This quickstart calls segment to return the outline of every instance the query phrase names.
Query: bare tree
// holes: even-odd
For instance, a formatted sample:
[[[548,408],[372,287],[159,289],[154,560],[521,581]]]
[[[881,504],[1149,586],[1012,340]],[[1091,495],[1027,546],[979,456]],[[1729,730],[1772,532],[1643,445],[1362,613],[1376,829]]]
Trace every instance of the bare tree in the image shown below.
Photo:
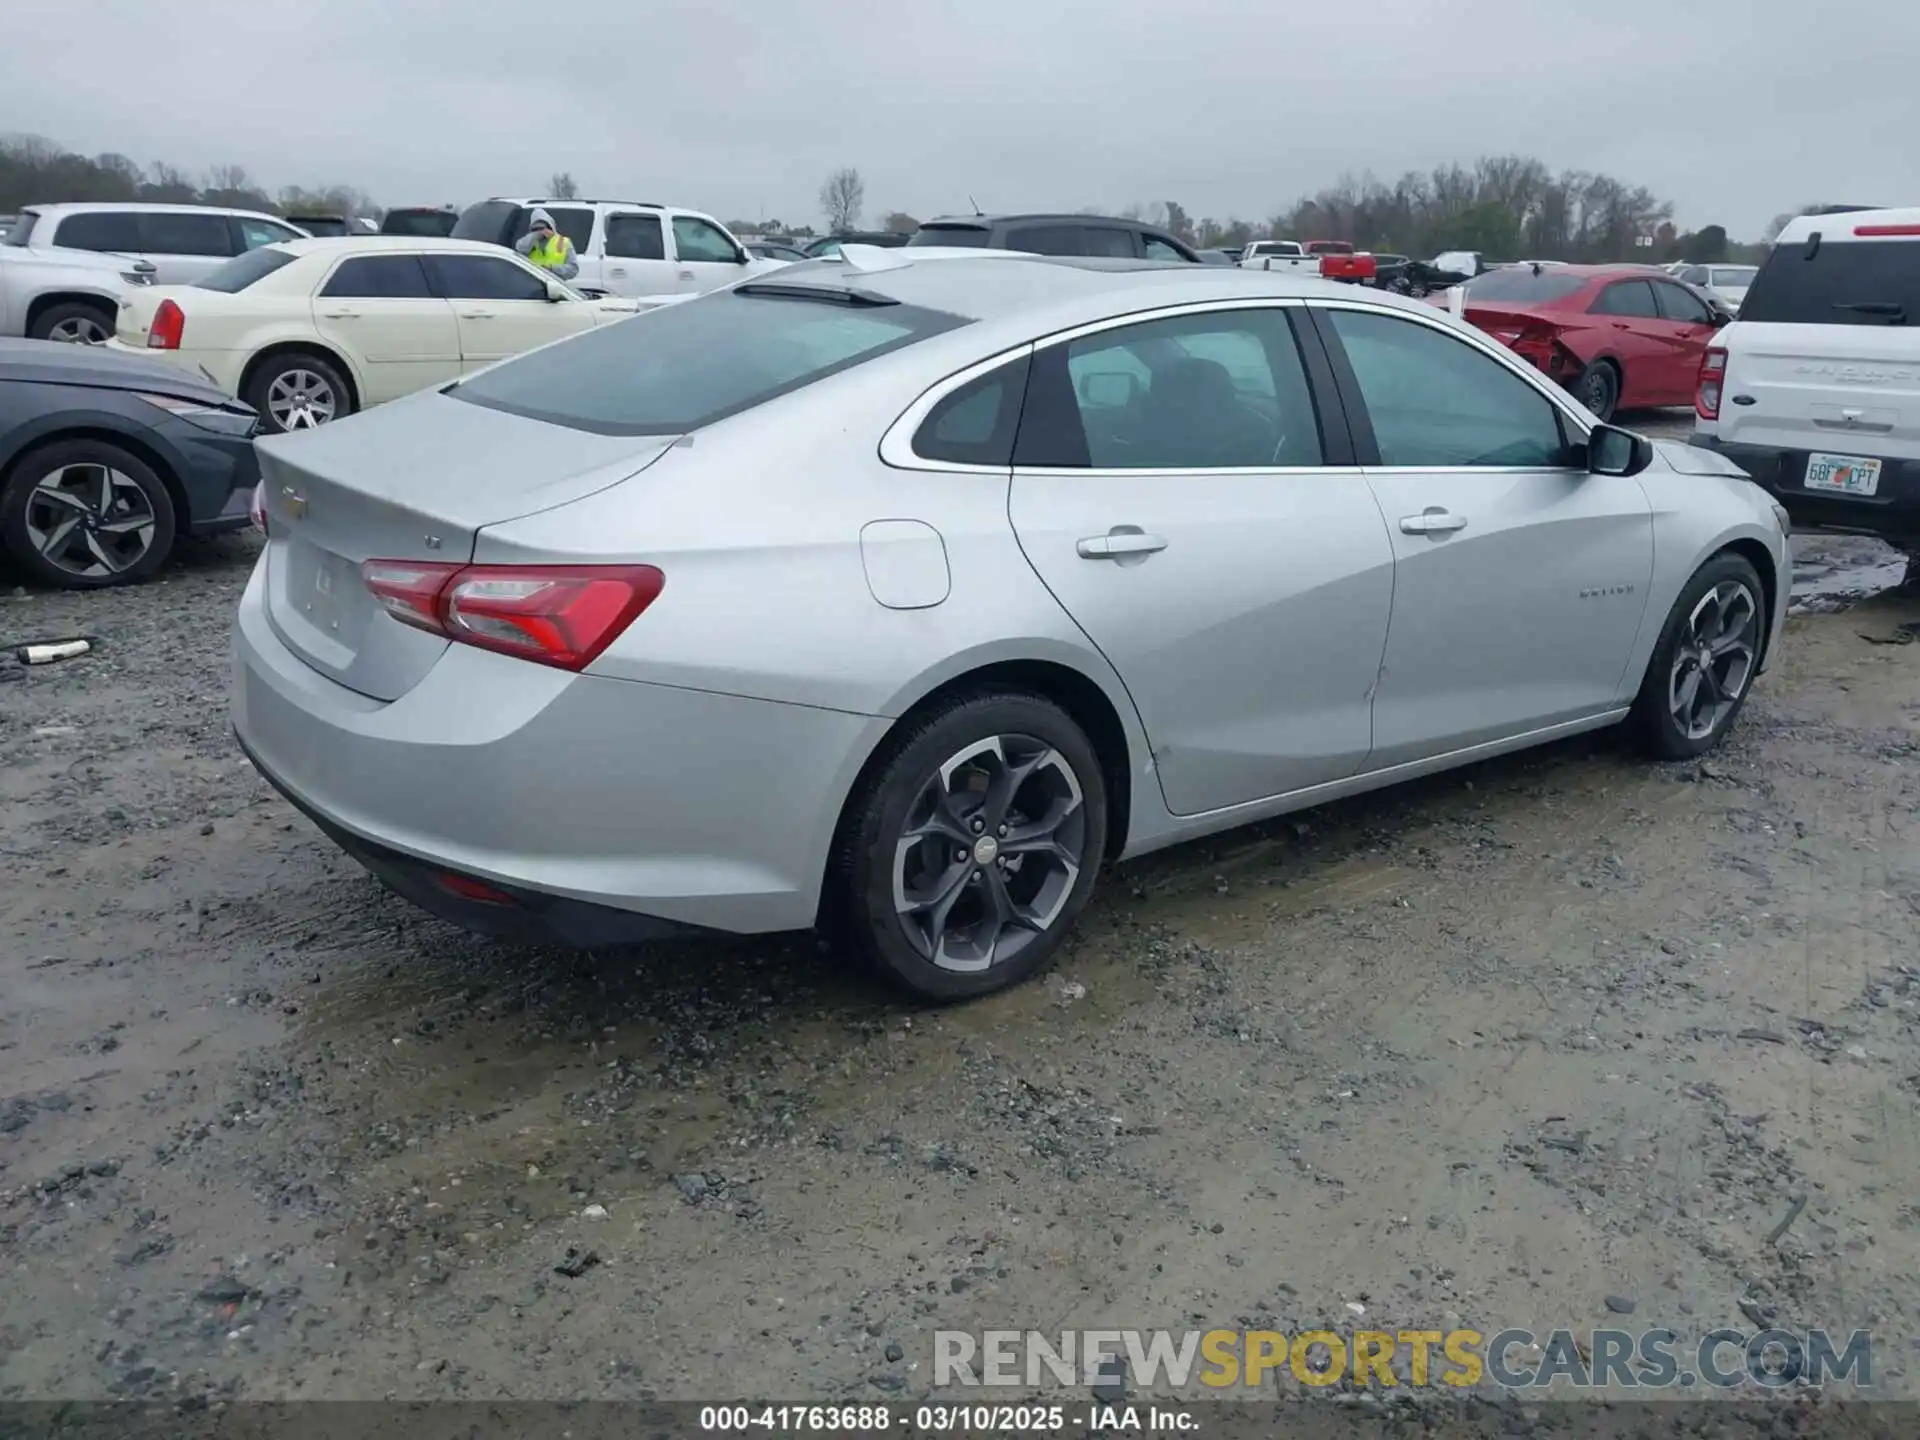
[[[897,211],[888,213],[882,221],[883,228],[891,233],[912,234],[920,228],[920,222],[914,217],[904,212]]]
[[[562,171],[551,175],[548,184],[548,198],[562,200],[578,199],[579,189],[570,172]]]
[[[819,193],[819,203],[827,219],[830,233],[843,233],[853,230],[858,223],[864,200],[864,182],[858,170],[850,167],[836,170],[828,176]]]

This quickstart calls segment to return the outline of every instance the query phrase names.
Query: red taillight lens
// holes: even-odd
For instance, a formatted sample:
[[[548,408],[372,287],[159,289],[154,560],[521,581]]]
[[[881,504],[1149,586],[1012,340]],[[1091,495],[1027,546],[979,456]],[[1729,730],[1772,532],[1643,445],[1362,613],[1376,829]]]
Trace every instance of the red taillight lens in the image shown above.
[[[252,525],[264,536],[268,533],[268,519],[264,502],[264,481],[253,487],[250,503],[250,517]]]
[[[389,615],[400,622],[439,634],[445,634],[439,598],[448,581],[464,567],[454,564],[375,559],[361,565],[363,582]]]
[[[369,560],[361,567],[366,585],[393,618],[452,640],[576,672],[591,663],[662,591],[665,574],[654,566],[464,566],[391,560]]]
[[[1710,347],[1703,355],[1697,378],[1695,402],[1696,413],[1701,419],[1718,420],[1727,363],[1727,350],[1719,347]]]
[[[153,349],[176,350],[181,348],[185,319],[184,312],[172,298],[162,299],[157,307],[149,328],[147,347]]]

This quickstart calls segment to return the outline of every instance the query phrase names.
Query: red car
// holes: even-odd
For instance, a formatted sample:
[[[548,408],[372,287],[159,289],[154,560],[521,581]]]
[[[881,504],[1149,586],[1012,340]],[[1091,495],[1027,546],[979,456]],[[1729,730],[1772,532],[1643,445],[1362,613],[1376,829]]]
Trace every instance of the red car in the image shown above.
[[[1692,405],[1701,358],[1722,322],[1702,296],[1670,277],[1638,266],[1519,265],[1496,268],[1469,282],[1465,292],[1465,317],[1570,390],[1598,418],[1608,420],[1616,409]]]

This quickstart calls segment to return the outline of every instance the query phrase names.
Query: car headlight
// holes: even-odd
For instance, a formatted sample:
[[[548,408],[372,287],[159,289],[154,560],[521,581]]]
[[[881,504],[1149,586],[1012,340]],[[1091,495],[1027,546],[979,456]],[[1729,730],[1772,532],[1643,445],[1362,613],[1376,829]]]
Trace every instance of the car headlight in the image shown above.
[[[252,435],[258,421],[258,415],[249,409],[212,405],[162,395],[141,394],[142,400],[200,428],[218,434],[243,438]]]

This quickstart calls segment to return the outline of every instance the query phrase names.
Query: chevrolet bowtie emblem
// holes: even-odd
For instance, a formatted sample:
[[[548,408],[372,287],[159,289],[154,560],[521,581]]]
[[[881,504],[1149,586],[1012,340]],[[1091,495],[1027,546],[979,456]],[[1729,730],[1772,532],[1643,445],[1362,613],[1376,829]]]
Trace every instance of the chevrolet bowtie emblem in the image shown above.
[[[308,508],[307,498],[291,486],[284,486],[282,492],[288,514],[293,519],[305,518]]]

